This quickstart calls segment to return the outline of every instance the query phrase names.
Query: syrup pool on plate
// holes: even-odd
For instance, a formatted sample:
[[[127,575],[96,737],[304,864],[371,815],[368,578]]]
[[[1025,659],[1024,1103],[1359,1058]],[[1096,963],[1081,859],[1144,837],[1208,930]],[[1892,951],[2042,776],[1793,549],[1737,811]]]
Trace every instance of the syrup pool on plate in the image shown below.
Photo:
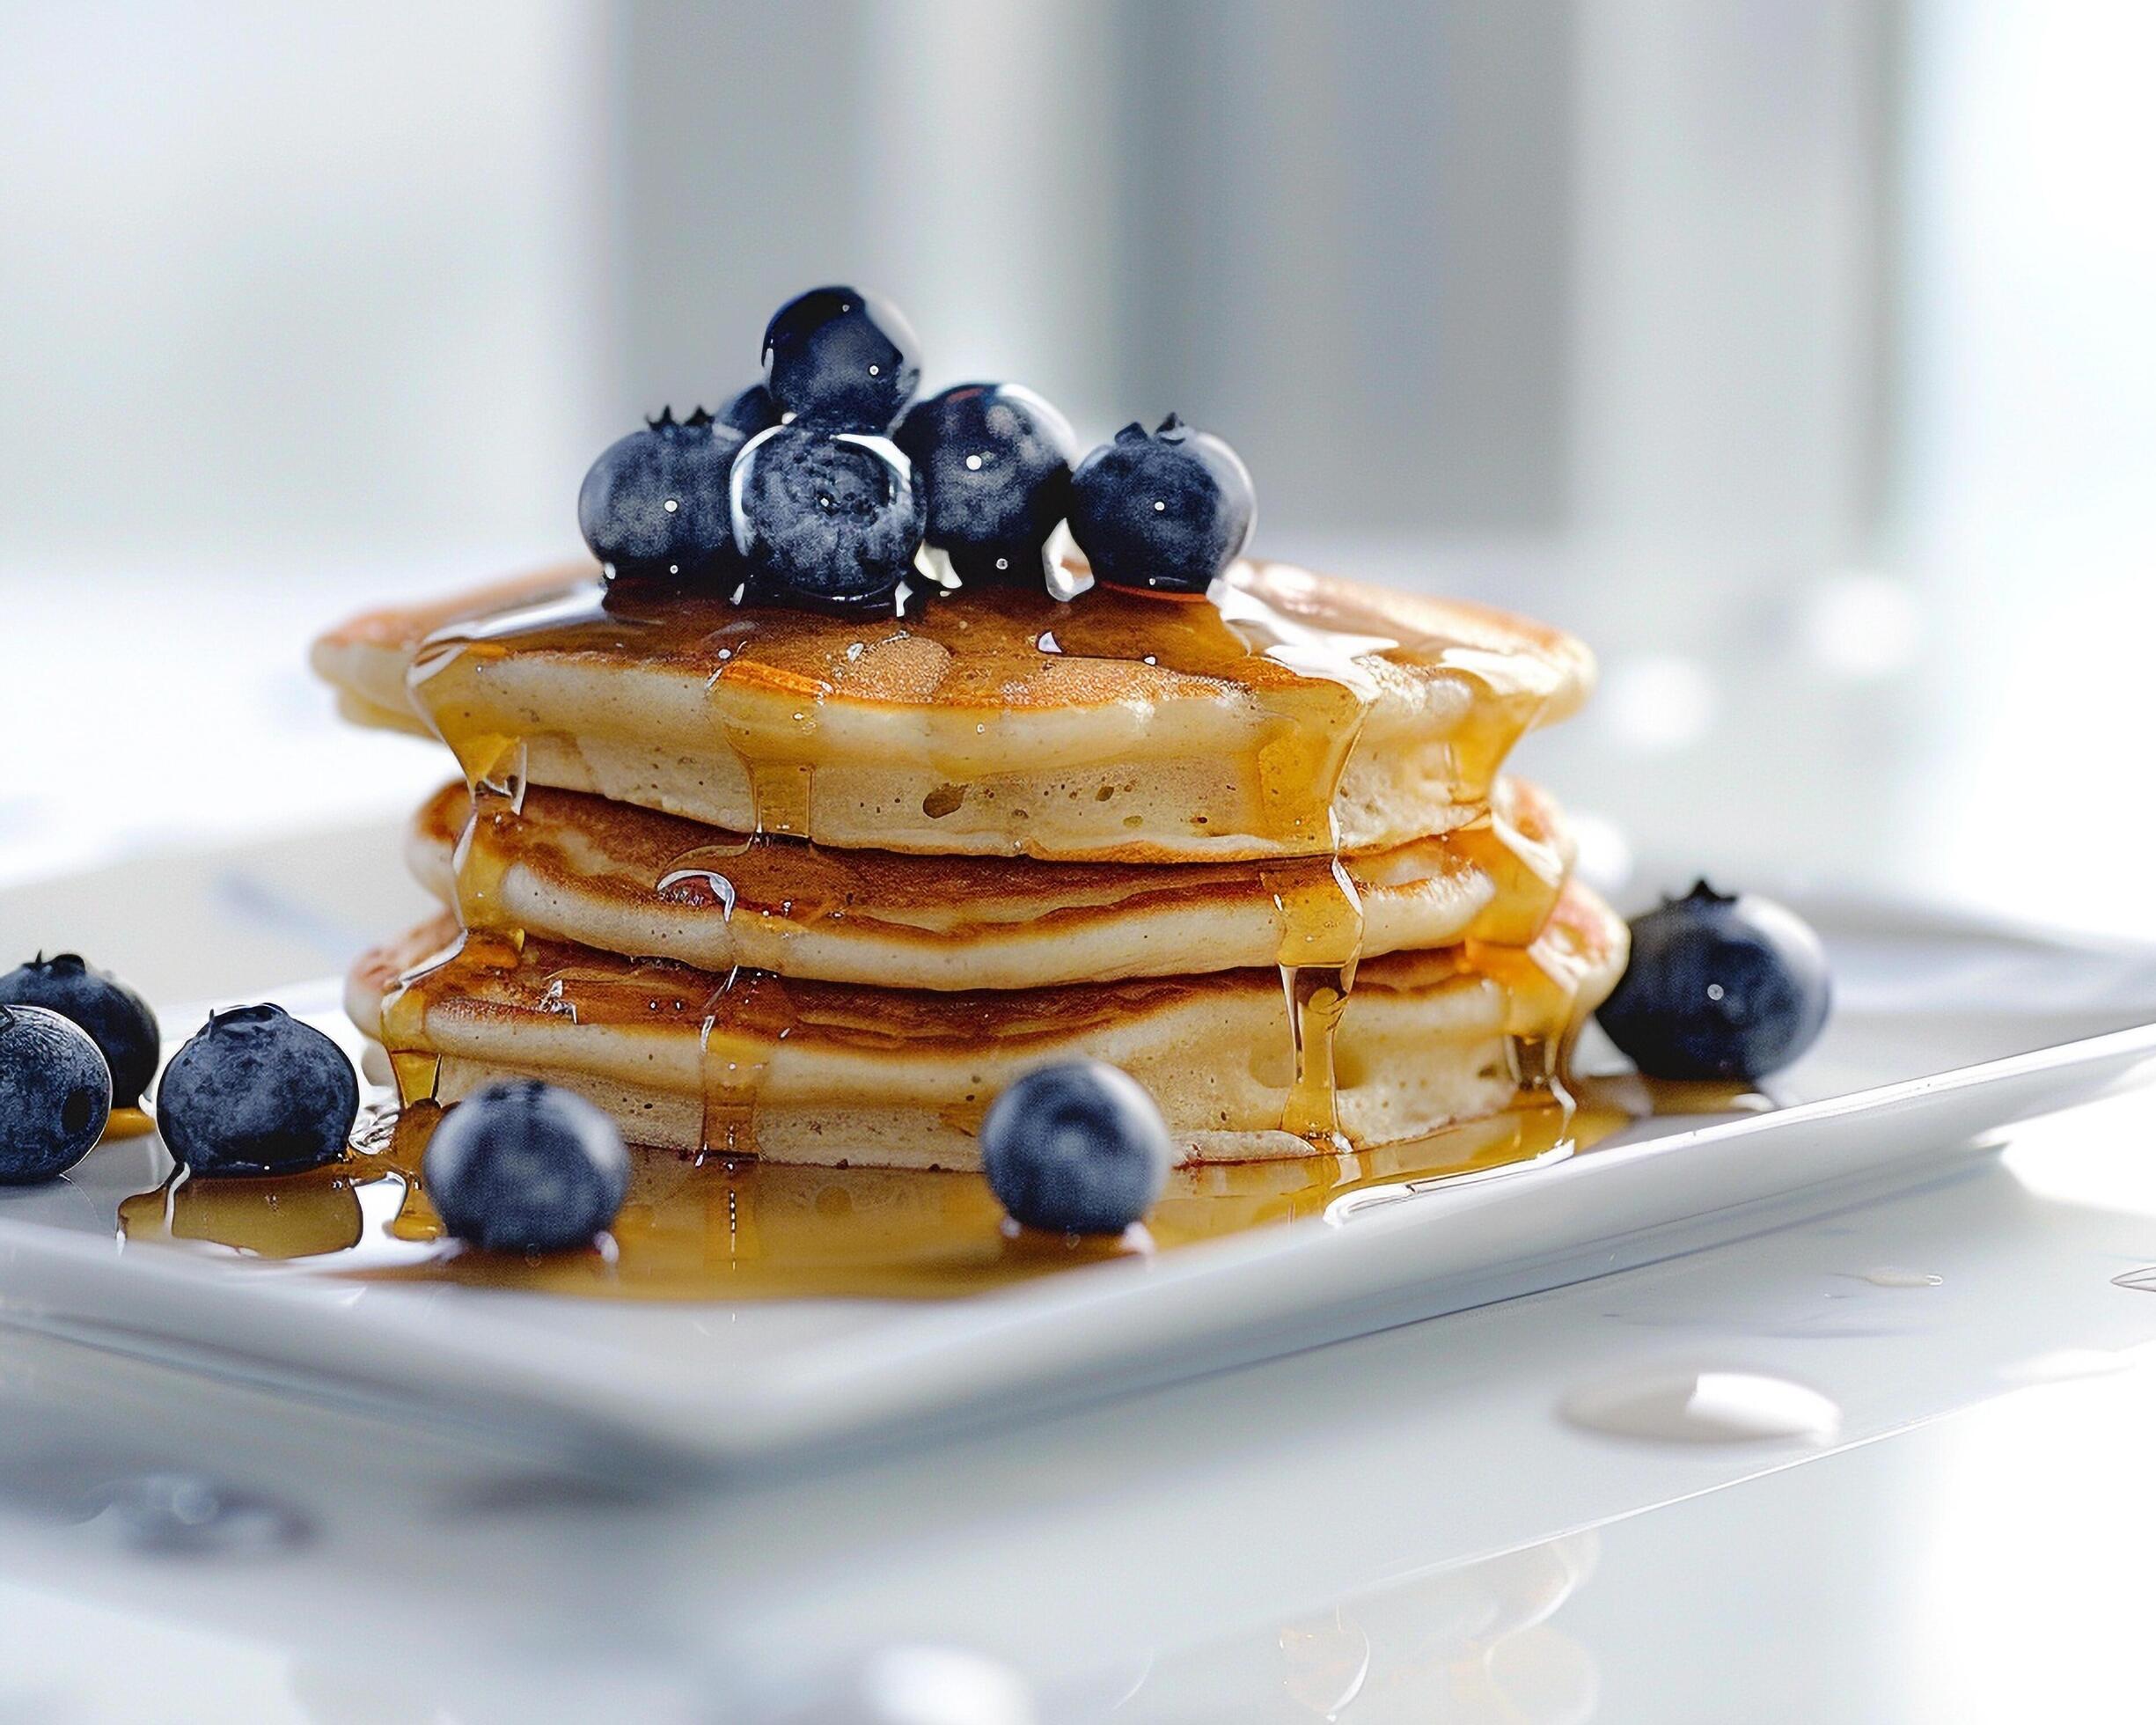
[[[970,1294],[1105,1260],[1136,1259],[1259,1228],[1324,1228],[1326,1209],[1345,1194],[1370,1188],[1485,1172],[1588,1145],[1628,1122],[1624,1113],[1588,1104],[1571,1114],[1546,1097],[1525,1096],[1515,1108],[1411,1144],[1374,1151],[1179,1168],[1145,1223],[1118,1238],[1070,1238],[1011,1229],[983,1178],[972,1173],[798,1165],[637,1151],[629,1194],[608,1241],[589,1251],[532,1259],[473,1251],[444,1237],[419,1178],[425,1144],[442,1111],[425,1102],[398,1113],[384,1105],[364,1113],[352,1149],[341,1161],[303,1174],[258,1179],[176,1178],[123,1201],[118,1220],[127,1246],[151,1243],[370,1279],[427,1281],[608,1297],[719,1301],[809,1296],[921,1298]]]

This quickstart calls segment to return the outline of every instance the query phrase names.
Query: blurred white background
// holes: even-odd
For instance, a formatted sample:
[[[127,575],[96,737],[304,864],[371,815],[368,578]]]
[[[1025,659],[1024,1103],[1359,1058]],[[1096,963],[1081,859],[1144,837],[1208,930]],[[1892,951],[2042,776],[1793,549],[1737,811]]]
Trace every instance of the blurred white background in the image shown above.
[[[302,667],[307,636],[347,610],[575,550],[574,492],[588,459],[642,412],[715,400],[751,378],[768,310],[812,282],[858,278],[905,305],[928,345],[930,386],[982,373],[1031,382],[1092,436],[1175,408],[1233,440],[1258,476],[1260,550],[1508,602],[1574,628],[1602,653],[1605,686],[1587,717],[1530,745],[1524,762],[1643,856],[1640,887],[1706,867],[1749,882],[1851,884],[2148,934],[2145,664],[2156,606],[2156,12],[2103,0],[1454,0],[1434,4],[1052,0],[127,6],[0,4],[0,883],[247,836],[393,817],[440,775],[430,751],[341,729]]]

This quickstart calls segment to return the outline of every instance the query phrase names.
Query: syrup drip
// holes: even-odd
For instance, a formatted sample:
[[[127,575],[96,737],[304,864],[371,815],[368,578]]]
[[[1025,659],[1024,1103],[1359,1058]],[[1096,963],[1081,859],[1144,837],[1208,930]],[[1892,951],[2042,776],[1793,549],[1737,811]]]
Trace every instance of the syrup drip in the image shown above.
[[[1319,1148],[1347,1150],[1350,1147],[1340,1129],[1334,1046],[1364,944],[1365,924],[1360,894],[1337,855],[1324,871],[1273,870],[1265,876],[1282,919],[1279,963],[1294,1056],[1293,1078],[1283,1112],[1282,1128]]]
[[[401,1102],[409,1105],[432,1102],[438,1093],[442,1056],[429,1031],[428,1015],[434,1000],[454,992],[461,974],[475,967],[513,969],[524,947],[523,931],[466,929],[444,950],[400,975],[385,996],[380,1013],[381,1038]]]
[[[744,1028],[759,1018],[778,1016],[777,1036],[781,1039],[791,1030],[791,1013],[779,977],[736,965],[707,1002],[699,1027],[700,1086],[702,1099],[698,1154],[737,1157],[756,1155],[755,1118],[757,1103],[769,1067],[771,1046]],[[700,847],[678,855],[655,885],[661,894],[700,889],[720,907],[722,921],[731,924],[740,898],[732,878],[711,864],[723,862],[730,867],[766,840],[754,835],[739,844]],[[790,901],[759,909],[761,918],[788,938],[797,931],[789,920],[795,907]]]
[[[707,1003],[699,1032],[702,1120],[700,1132],[700,1155],[737,1158],[756,1155],[755,1112],[774,1050],[792,1029],[792,1011],[783,980],[770,973],[735,970]]]
[[[392,1239],[409,1244],[427,1244],[445,1239],[446,1229],[425,1193],[422,1166],[424,1149],[444,1111],[437,1103],[429,1101],[384,1112],[380,1118],[390,1128],[370,1147],[384,1187],[402,1186],[384,1230]],[[367,1147],[364,1125],[355,1136],[355,1149]],[[375,1184],[357,1175],[361,1193],[372,1192]]]
[[[502,895],[528,784],[529,743],[519,734],[459,721],[453,711],[434,714],[429,722],[459,763],[470,796],[471,811],[453,855],[453,899],[460,933],[456,942],[427,963],[402,975],[384,1001],[381,1016],[382,1038],[401,1101],[407,1105],[433,1102],[439,1089],[441,1060],[427,1034],[426,1017],[431,997],[447,984],[451,965],[462,958],[510,965],[524,948],[524,931],[510,914]],[[508,651],[489,621],[441,631],[421,649],[407,677],[417,708],[429,712],[418,692],[466,654],[499,657]]]

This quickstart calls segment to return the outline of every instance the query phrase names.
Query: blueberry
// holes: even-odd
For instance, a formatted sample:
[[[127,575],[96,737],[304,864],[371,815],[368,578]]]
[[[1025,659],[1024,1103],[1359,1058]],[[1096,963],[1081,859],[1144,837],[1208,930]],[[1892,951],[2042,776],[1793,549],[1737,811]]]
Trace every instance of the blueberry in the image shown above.
[[[350,1061],[332,1038],[268,1003],[215,1011],[198,1032],[173,1055],[158,1088],[158,1127],[173,1157],[197,1175],[290,1173],[319,1165],[343,1154],[358,1111],[358,1086]]]
[[[970,578],[1016,573],[1037,579],[1042,573],[1041,552],[1045,540],[1067,511],[1075,438],[1067,419],[1044,399],[1017,385],[974,383],[955,386],[910,408],[893,438],[913,462],[924,495],[927,544],[950,553],[957,573]]]
[[[913,568],[922,538],[922,509],[909,461],[887,438],[860,434],[829,433],[797,422],[766,430],[747,443],[734,464],[731,516],[736,546],[752,575],[795,597],[832,608],[887,605]]]
[[[84,1028],[96,1042],[111,1072],[113,1107],[135,1107],[154,1076],[160,1051],[160,1035],[157,1018],[143,997],[110,974],[90,966],[77,955],[65,952],[47,959],[42,954],[0,977],[0,1005],[28,1004],[53,1010]]]
[[[494,1250],[531,1252],[568,1250],[586,1245],[612,1224],[626,1195],[630,1163],[620,1131],[605,1112],[576,1094],[530,1078],[488,1083],[447,1112],[433,1135],[422,1163],[425,1188],[449,1233],[460,1239]]]
[[[33,1005],[0,1005],[0,1183],[20,1184],[51,1180],[77,1163],[99,1140],[111,1112],[112,1080],[104,1058],[88,1031],[56,1011]]]
[[[714,416],[717,423],[738,432],[744,440],[781,422],[781,412],[766,384],[759,381],[738,391]]]
[[[728,475],[744,437],[700,408],[686,420],[676,422],[670,409],[606,449],[586,473],[578,498],[578,524],[587,543],[611,576],[707,578],[730,558],[731,540],[728,510]]]
[[[979,1141],[984,1171],[999,1200],[1015,1219],[1030,1227],[1061,1232],[1118,1233],[1143,1217],[1162,1191],[1173,1156],[1168,1129],[1150,1095],[1134,1080],[1115,1067],[1092,1060],[1045,1066],[1023,1075],[997,1098],[984,1120]]]
[[[919,342],[903,313],[879,297],[845,285],[814,289],[790,300],[772,317],[764,336],[763,357],[769,393],[781,408],[824,429],[884,433],[897,421],[919,385]]]
[[[1133,422],[1087,456],[1073,477],[1069,513],[1071,531],[1098,580],[1115,586],[1176,594],[1201,594],[1236,556],[1248,540],[1254,515],[1254,495],[1248,471],[1229,445],[1216,437],[1189,428],[1172,414],[1153,435]]]
[[[1791,1064],[1817,1039],[1828,1016],[1831,989],[1828,962],[1822,944],[1809,926],[1780,905],[1755,896],[1725,897],[1702,881],[1683,899],[1670,899],[1632,921],[1631,962],[1618,986],[1596,1016],[1613,1042],[1647,1075],[1678,1080],[1756,1080]]]

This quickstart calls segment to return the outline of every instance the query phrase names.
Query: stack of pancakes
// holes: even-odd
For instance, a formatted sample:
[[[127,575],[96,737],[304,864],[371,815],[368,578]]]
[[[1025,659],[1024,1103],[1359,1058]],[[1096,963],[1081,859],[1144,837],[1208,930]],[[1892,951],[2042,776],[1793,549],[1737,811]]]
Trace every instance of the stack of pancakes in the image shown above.
[[[1623,969],[1624,926],[1570,876],[1571,843],[1548,799],[1499,768],[1519,736],[1578,707],[1592,662],[1576,641],[1505,614],[1246,562],[1192,603],[1093,588],[1067,599],[1017,586],[962,590],[902,619],[852,619],[554,575],[352,621],[317,642],[313,661],[354,719],[441,738],[465,772],[418,812],[409,856],[445,914],[363,958],[350,981],[354,1019],[386,1046],[406,1097],[451,1100],[494,1076],[538,1075],[597,1100],[637,1143],[808,1163],[974,1168],[978,1124],[1001,1088],[1033,1065],[1087,1055],[1120,1065],[1149,1089],[1192,1160],[1244,1160],[1399,1144],[1497,1111],[1555,1076],[1572,1035]]]

